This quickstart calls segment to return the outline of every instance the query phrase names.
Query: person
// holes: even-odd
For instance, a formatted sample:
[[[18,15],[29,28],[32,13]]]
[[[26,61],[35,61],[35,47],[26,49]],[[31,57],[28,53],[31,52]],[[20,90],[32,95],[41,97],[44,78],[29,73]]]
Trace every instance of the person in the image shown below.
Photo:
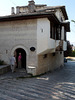
[[[22,57],[20,52],[18,58],[18,68],[21,68],[21,61]]]
[[[15,56],[12,56],[10,59],[11,68],[12,72],[15,72],[16,65],[16,61]]]

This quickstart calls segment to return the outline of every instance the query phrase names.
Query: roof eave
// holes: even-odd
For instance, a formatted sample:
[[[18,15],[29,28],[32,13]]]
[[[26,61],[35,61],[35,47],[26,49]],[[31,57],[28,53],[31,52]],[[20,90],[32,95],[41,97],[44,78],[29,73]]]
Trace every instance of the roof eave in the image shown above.
[[[64,17],[65,15],[65,20],[68,20],[67,12],[66,11],[65,6],[62,6],[61,9],[63,13]]]
[[[47,18],[56,22],[58,22],[57,18],[56,17],[53,13],[32,13],[28,14],[18,15],[8,16],[0,17],[0,22],[10,21],[23,20],[32,19],[43,18],[47,17]]]
[[[70,22],[64,22],[60,24],[65,27],[66,31],[66,32],[70,32]]]

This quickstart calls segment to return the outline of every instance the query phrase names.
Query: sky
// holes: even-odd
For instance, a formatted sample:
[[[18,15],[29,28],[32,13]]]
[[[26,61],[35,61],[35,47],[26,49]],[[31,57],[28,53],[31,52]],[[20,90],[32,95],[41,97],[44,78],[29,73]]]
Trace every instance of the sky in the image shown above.
[[[64,5],[66,8],[67,13],[69,20],[68,20],[70,23],[70,32],[67,33],[67,40],[71,42],[70,43],[74,45],[75,47],[75,23],[74,23],[70,20],[75,20],[75,0],[34,0],[35,2],[35,4],[46,4],[48,6],[57,6],[62,5],[60,6]],[[0,16],[4,16],[12,14],[11,13],[11,7],[21,6],[25,6],[28,5],[28,1],[31,1],[29,0],[1,0],[0,3]]]

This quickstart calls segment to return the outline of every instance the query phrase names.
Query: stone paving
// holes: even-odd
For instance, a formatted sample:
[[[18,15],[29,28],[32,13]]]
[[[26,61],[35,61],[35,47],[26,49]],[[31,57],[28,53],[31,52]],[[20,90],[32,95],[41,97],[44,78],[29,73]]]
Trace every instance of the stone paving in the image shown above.
[[[75,62],[67,62],[64,67],[55,71],[50,73],[49,71],[47,74],[37,77],[29,78],[20,78],[16,79],[15,77],[12,78],[8,77],[9,74],[7,72],[7,76],[8,78],[2,78],[2,76],[0,78],[0,100],[75,100]],[[3,76],[4,77],[4,74]]]

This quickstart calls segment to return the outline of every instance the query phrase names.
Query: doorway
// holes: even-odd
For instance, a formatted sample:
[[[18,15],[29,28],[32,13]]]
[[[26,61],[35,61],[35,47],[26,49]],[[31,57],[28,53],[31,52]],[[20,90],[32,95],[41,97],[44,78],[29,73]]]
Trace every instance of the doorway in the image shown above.
[[[22,61],[21,68],[25,68],[26,70],[26,53],[24,49],[20,48],[19,48],[15,50],[16,61],[17,63],[17,69],[18,67],[18,57],[20,52],[22,56],[21,63]]]

